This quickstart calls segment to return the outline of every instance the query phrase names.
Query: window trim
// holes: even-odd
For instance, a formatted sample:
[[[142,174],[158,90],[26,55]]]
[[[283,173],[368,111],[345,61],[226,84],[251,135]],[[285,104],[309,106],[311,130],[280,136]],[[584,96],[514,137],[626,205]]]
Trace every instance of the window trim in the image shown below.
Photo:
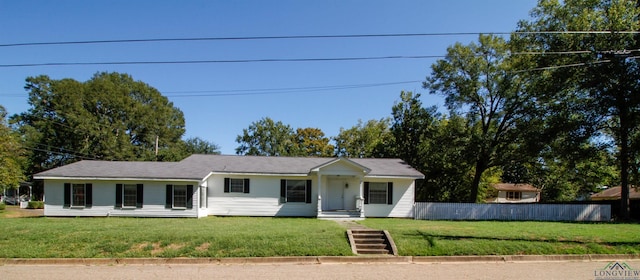
[[[138,202],[138,185],[136,184],[122,184],[122,194],[121,192],[122,198],[122,203],[121,207],[124,209],[133,209],[137,208]],[[126,191],[127,187],[132,188],[135,190],[134,201],[133,205],[125,205],[126,203]]]
[[[387,183],[381,182],[372,182],[369,186],[369,204],[387,204],[388,202],[388,188]],[[377,195],[372,195],[375,194]]]
[[[364,204],[387,205],[393,205],[393,182],[364,182]],[[371,183],[378,184],[386,184],[386,188],[385,193],[386,194],[385,203],[379,202],[371,203],[370,200],[370,185]]]
[[[225,193],[232,193],[237,194],[246,193],[246,194],[250,193],[250,179],[248,178],[224,178],[224,182],[223,191]],[[242,190],[243,191],[232,191],[232,180],[241,180],[243,185]]]
[[[312,203],[312,180],[296,179],[281,179],[281,188],[280,199],[281,203],[303,203],[307,204]],[[300,201],[288,201],[289,184],[287,183],[290,181],[303,181],[304,183],[304,200]]]
[[[305,203],[306,201],[306,181],[304,180],[286,180],[286,202],[289,203]],[[298,200],[294,201],[290,201],[290,193],[292,194],[295,192],[301,192],[303,196],[299,197],[294,197]],[[296,190],[293,188],[300,188],[301,186],[302,190]],[[295,182],[295,184],[290,185],[290,182]],[[297,184],[301,184],[300,186]]]
[[[91,208],[93,199],[92,198],[92,183],[79,183],[76,182],[72,183],[63,183],[63,208],[72,208],[76,209]],[[83,205],[78,205],[73,202],[75,202],[74,195],[75,197],[74,187],[82,184],[83,190]]]
[[[507,191],[505,195],[506,200],[513,201],[517,201],[522,200],[522,192],[520,191]],[[510,195],[511,194],[513,195]]]
[[[172,190],[172,209],[177,209],[182,210],[187,209],[188,201],[188,190],[187,185],[173,185]],[[176,189],[179,188],[184,188],[184,206],[176,206]]]
[[[193,185],[188,184],[186,185],[177,185],[167,184],[166,187],[165,197],[166,195],[165,207],[166,209],[185,210],[190,210],[194,208],[194,190]],[[182,187],[182,186],[186,187],[186,196],[185,207],[175,207],[175,198],[174,200],[175,192],[176,187]]]
[[[82,208],[86,207],[86,184],[82,183],[74,183],[72,184],[71,185],[71,202],[70,207],[73,208]],[[81,186],[82,188],[82,204],[76,204],[76,195],[77,195],[76,191],[76,187],[78,187]]]
[[[125,184],[119,183],[115,185],[115,202],[114,207],[117,209],[134,209],[143,208],[144,200],[144,184],[138,183],[133,183]],[[125,190],[127,186],[132,187],[130,186],[135,186],[135,205],[125,205]]]

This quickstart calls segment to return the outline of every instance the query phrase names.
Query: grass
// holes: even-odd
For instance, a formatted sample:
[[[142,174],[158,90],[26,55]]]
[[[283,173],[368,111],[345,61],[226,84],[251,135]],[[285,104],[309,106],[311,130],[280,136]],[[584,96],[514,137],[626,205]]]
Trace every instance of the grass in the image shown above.
[[[205,257],[212,258],[235,257],[300,256],[340,256],[351,255],[351,250],[345,235],[345,229],[334,222],[308,218],[209,217],[201,219],[121,218],[53,218],[16,216],[10,213],[17,210],[10,207],[0,212],[0,258],[82,258]],[[422,221],[403,219],[367,219],[359,223],[372,228],[389,230],[402,256],[457,255],[508,255],[531,254],[640,254],[640,224],[529,222],[506,222],[486,221],[478,222]]]
[[[588,223],[537,222],[463,221],[421,221],[401,219],[368,219],[360,223],[369,227],[388,230],[394,239],[400,255],[423,256],[472,255],[529,255],[536,254],[540,255],[563,254],[640,254],[640,224]]]
[[[180,257],[255,257],[280,256],[351,255],[351,251],[345,236],[345,229],[334,222],[300,218],[287,218],[209,217],[201,219],[154,219],[132,218],[18,218],[1,220],[2,228],[0,232],[0,258],[122,258],[159,257],[163,258]]]

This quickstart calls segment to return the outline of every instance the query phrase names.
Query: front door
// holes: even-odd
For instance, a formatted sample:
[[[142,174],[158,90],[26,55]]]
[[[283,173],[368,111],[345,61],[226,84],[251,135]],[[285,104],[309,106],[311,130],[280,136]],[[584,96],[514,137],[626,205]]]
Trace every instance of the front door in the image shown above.
[[[327,191],[328,191],[327,197],[329,210],[344,210],[344,181],[339,179],[329,179]]]

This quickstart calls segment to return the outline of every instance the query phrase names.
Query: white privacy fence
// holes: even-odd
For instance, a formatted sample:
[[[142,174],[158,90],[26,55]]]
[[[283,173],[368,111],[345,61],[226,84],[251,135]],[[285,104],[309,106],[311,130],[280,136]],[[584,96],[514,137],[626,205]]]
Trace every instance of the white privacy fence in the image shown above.
[[[485,204],[463,203],[443,203],[419,202],[415,204],[415,219],[422,220],[500,220],[513,221],[517,220],[528,221],[611,221],[611,205],[583,204]]]

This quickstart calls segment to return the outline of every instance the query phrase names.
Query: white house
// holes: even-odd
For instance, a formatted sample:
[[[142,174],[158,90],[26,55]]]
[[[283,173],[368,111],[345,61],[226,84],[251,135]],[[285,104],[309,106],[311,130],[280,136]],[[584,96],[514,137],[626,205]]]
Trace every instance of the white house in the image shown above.
[[[413,217],[415,180],[425,176],[399,159],[358,159],[336,158],[237,156],[230,155],[193,155],[179,162],[140,162],[82,161],[36,174],[33,179],[44,180],[45,205],[44,216],[121,216],[144,217],[202,217],[210,215],[223,216],[306,216],[323,218],[328,217]]]
[[[540,189],[536,188],[529,184],[498,183],[491,186],[498,191],[497,197],[488,201],[488,202],[501,203],[534,203],[540,201]]]

